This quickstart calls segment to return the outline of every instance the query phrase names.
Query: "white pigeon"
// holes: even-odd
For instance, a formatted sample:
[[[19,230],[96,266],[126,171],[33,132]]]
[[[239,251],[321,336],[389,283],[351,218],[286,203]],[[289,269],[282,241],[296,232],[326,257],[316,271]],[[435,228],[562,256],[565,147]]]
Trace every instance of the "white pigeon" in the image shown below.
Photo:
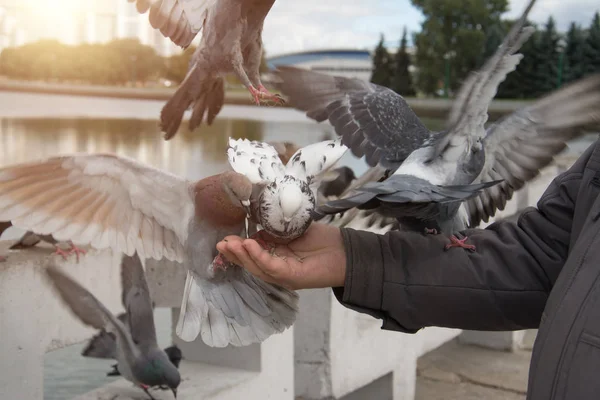
[[[241,139],[236,140],[229,138],[228,160],[234,171],[247,177],[254,186],[251,202],[252,218],[268,233],[280,239],[291,241],[304,233],[312,221],[316,195],[321,176],[333,166],[348,149],[339,139],[323,141],[306,146],[296,151],[285,166],[281,161],[275,148],[266,143]]]

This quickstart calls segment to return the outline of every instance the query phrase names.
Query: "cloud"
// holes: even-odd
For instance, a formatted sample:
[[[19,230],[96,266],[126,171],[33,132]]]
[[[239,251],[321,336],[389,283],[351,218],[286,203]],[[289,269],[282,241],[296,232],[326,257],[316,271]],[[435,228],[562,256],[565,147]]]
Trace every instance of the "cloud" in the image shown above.
[[[301,1],[277,0],[274,5],[265,22],[263,38],[267,54],[270,56],[297,51],[332,48],[373,49],[378,42],[380,33],[384,33],[388,46],[398,43],[405,25],[409,33],[419,31],[424,18],[420,11],[411,5],[409,0],[305,0]],[[599,9],[598,0],[538,0],[530,15],[530,19],[539,24],[544,24],[550,15],[555,17],[559,31],[566,31],[572,20],[586,27],[590,24],[593,13]],[[509,0],[510,9],[503,18],[515,18],[519,16],[528,0]]]

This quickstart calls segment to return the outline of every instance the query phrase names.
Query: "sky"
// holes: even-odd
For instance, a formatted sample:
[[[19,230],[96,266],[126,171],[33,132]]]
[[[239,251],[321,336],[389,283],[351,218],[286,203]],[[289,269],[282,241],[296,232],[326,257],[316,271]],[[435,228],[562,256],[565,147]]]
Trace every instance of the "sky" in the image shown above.
[[[263,36],[264,46],[268,56],[311,49],[346,48],[373,49],[378,42],[380,33],[385,35],[387,45],[395,45],[399,42],[404,25],[409,33],[419,31],[424,17],[408,0],[277,0],[266,19]],[[550,15],[554,16],[559,31],[566,31],[572,21],[588,26],[595,11],[600,10],[600,2],[596,0],[538,0],[530,14],[530,20],[540,24],[544,24]],[[509,0],[509,10],[503,18],[515,18],[520,15],[528,0]]]

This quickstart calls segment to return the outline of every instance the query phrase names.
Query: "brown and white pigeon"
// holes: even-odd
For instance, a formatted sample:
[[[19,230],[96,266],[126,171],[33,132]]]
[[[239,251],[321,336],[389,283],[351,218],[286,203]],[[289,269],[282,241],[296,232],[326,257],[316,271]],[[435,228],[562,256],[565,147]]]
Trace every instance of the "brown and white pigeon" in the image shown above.
[[[149,10],[149,19],[152,26],[181,47],[187,47],[201,29],[202,37],[199,45],[191,59],[187,75],[174,94],[161,111],[160,124],[166,140],[171,139],[176,133],[181,123],[185,111],[193,104],[193,109],[189,127],[192,131],[200,125],[206,112],[207,124],[211,125],[223,106],[225,91],[224,74],[233,72],[250,93],[257,104],[263,99],[283,104],[283,99],[278,95],[270,93],[262,84],[259,71],[263,50],[261,38],[264,20],[276,0],[128,0],[135,3],[139,12],[144,13]]]
[[[224,236],[243,233],[253,187],[252,183],[243,175],[230,171],[193,182],[127,158],[109,154],[76,154],[49,158],[45,160],[0,168],[0,221],[11,221],[16,227],[42,234],[50,234],[57,240],[71,240],[78,244],[88,244],[97,249],[111,249],[131,256],[136,252],[141,258],[167,259],[181,262],[188,271],[177,333],[183,340],[193,341],[199,333],[208,346],[223,347],[229,344],[240,346],[262,341],[271,335],[285,330],[294,322],[297,309],[298,294],[281,287],[263,282],[241,268],[213,269],[212,261],[218,253],[215,246]]]

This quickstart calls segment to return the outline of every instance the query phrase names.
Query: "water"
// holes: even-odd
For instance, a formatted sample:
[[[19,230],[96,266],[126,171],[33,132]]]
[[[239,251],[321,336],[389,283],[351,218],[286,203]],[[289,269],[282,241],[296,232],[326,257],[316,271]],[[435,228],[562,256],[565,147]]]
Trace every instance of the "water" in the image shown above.
[[[79,152],[107,152],[131,157],[155,167],[192,179],[198,179],[221,172],[227,168],[226,149],[228,137],[268,141],[290,141],[302,146],[321,140],[334,132],[329,125],[313,123],[297,111],[290,110],[235,106],[226,106],[212,127],[203,126],[199,131],[189,132],[184,124],[179,134],[169,142],[163,141],[155,119],[163,103],[158,101],[119,100],[80,97],[2,93],[0,99],[0,166],[35,160],[55,155]],[[114,362],[81,357],[83,343],[48,353],[45,358],[45,400],[61,400],[80,395],[115,379],[105,377]],[[170,345],[170,309],[157,309],[155,315],[159,342],[162,347]],[[366,169],[365,164],[347,153],[340,163],[354,167],[358,175]],[[596,136],[590,136],[575,142],[570,151],[578,153],[584,150]],[[441,130],[442,120],[423,120],[430,129]],[[12,227],[2,239],[16,238],[21,233]]]

